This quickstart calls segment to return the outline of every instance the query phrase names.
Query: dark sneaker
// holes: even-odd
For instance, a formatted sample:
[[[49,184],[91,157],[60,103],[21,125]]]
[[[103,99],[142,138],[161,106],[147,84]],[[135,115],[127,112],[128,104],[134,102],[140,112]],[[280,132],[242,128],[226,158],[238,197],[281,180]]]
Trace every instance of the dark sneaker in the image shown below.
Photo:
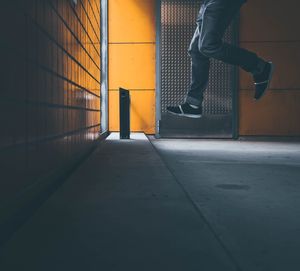
[[[254,75],[255,87],[255,93],[254,98],[255,100],[259,100],[265,93],[267,89],[268,89],[273,75],[274,67],[273,63],[268,61],[262,73],[257,75]]]
[[[174,106],[168,106],[166,111],[174,115],[191,118],[201,118],[202,116],[202,107],[200,106],[196,109],[192,107],[187,103],[185,103],[183,104],[178,106],[172,107]]]

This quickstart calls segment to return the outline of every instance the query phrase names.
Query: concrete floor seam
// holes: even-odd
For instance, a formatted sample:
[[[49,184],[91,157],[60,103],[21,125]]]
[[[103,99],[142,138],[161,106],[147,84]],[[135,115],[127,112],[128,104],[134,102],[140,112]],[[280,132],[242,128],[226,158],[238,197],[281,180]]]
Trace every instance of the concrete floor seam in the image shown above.
[[[154,145],[149,137],[150,136],[146,136],[152,147],[168,170],[172,176],[174,180],[181,189],[185,195],[188,200],[191,204],[197,213],[202,219],[206,225],[226,254],[231,261],[234,265],[237,271],[243,271],[240,265],[227,247],[222,240],[215,231],[212,226],[206,218],[203,213],[199,207],[194,201],[190,194],[189,193],[178,179],[174,173],[160,153]]]

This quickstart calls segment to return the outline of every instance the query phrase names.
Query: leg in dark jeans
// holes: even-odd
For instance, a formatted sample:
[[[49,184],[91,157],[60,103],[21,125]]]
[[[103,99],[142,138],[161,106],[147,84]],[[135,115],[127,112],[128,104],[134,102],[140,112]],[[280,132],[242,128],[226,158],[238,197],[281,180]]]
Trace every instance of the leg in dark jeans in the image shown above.
[[[192,75],[191,85],[186,98],[186,102],[193,105],[201,106],[203,99],[203,94],[207,87],[209,75],[210,58],[213,58],[229,64],[236,65],[248,72],[260,72],[265,62],[262,59],[258,58],[256,54],[246,50],[226,43],[222,41],[225,32],[230,23],[241,7],[241,2],[236,0],[206,0],[200,10],[197,20],[197,28],[189,48],[189,53],[191,57]]]
[[[168,106],[167,111],[172,114],[185,117],[194,118],[200,118],[202,115],[202,110],[203,94],[207,87],[209,76],[210,58],[218,60],[229,64],[236,65],[253,74],[255,86],[255,92],[254,99],[258,100],[264,95],[270,84],[272,77],[274,66],[272,62],[267,62],[260,58],[254,53],[222,41],[225,31],[236,14],[244,1],[238,0],[205,0],[201,8],[197,20],[197,27],[189,48],[189,53],[191,57],[192,71],[192,78],[190,88],[187,94],[186,101],[184,104],[176,106]]]

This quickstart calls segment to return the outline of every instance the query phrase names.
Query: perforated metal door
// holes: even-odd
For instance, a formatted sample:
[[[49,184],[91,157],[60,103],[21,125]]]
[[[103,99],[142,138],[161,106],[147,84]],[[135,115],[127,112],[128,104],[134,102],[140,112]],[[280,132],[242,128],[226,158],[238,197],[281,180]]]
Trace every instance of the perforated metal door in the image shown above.
[[[235,124],[235,120],[236,82],[236,68],[214,60],[211,61],[210,79],[208,88],[205,93],[203,106],[204,114],[203,119],[190,119],[169,115],[166,111],[167,105],[175,105],[183,103],[190,83],[191,69],[190,58],[187,51],[192,37],[196,28],[196,18],[202,1],[196,0],[161,0],[160,6],[158,10],[160,22],[157,26],[158,44],[158,83],[158,104],[160,112],[158,112],[159,135],[165,137],[225,137],[230,138],[234,136]],[[236,19],[226,32],[224,39],[228,42],[233,43],[237,40],[236,33]]]

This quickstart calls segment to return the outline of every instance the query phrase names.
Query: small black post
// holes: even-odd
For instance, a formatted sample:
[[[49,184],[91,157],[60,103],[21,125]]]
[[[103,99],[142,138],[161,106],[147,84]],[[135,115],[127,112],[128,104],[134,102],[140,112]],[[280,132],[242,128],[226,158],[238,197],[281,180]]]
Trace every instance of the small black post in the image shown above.
[[[128,90],[121,88],[119,89],[120,113],[120,139],[130,139],[130,99],[129,90]]]

